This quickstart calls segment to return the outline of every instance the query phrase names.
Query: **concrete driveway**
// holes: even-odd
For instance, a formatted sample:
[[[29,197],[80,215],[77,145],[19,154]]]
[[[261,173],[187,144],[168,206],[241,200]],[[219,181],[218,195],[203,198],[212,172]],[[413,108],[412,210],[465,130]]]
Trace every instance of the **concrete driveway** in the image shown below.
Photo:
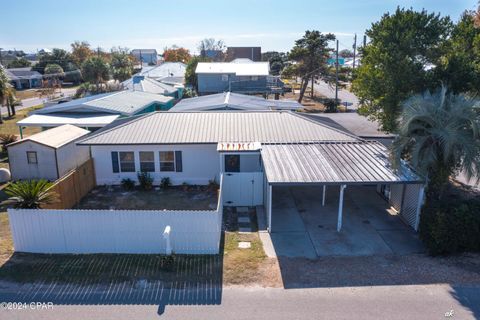
[[[416,233],[409,226],[405,225],[390,207],[386,201],[379,196],[373,186],[349,186],[345,191],[343,218],[343,226],[341,232],[336,231],[338,212],[339,187],[327,187],[325,207],[321,205],[322,187],[273,187],[272,228],[271,238],[277,256],[316,258],[322,256],[355,256],[385,254],[406,254],[423,252],[424,248]]]

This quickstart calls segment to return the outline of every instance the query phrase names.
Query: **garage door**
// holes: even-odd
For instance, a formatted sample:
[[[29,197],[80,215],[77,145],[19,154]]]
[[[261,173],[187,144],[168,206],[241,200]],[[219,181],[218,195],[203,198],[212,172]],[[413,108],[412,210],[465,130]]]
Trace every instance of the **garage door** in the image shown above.
[[[227,206],[254,206],[263,204],[263,172],[251,172],[233,173],[224,173],[223,180],[223,186],[222,190],[223,196],[223,204]]]

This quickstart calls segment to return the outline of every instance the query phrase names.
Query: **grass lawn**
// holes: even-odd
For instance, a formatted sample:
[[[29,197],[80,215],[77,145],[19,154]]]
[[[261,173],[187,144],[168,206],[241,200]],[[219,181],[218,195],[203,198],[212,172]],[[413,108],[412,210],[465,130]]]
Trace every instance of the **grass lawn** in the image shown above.
[[[27,117],[29,112],[39,109],[43,107],[43,105],[36,106],[16,111],[16,115],[13,117],[3,117],[3,124],[0,124],[0,133],[13,134],[19,136],[19,128],[15,123]],[[23,129],[23,133],[24,137],[40,132],[42,128],[34,127],[28,127]]]
[[[27,90],[17,90],[15,93],[16,97],[21,100],[26,99],[34,98],[42,96],[41,95],[41,90],[35,89],[29,89]]]

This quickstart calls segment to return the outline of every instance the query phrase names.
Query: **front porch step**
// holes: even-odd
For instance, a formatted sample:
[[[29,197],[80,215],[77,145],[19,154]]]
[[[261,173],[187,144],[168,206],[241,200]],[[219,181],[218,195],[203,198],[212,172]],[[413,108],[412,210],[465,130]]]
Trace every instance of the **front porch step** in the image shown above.
[[[238,221],[239,225],[241,223],[246,223],[250,224],[251,222],[250,217],[248,216],[240,216],[238,217]]]

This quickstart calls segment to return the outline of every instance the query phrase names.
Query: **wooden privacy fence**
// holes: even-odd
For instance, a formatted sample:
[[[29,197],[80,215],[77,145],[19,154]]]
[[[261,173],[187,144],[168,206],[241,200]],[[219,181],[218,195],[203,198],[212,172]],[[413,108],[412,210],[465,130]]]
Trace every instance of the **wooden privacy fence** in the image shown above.
[[[90,159],[75,169],[66,174],[66,175],[55,181],[54,185],[52,188],[59,196],[59,201],[53,204],[44,206],[44,209],[69,209],[76,205],[87,193],[94,188],[96,184],[93,159]]]
[[[173,252],[181,254],[218,254],[221,236],[223,208],[222,201],[222,180],[221,178],[219,198],[216,210],[64,210],[38,209],[8,209],[9,219],[15,250],[21,252],[44,253],[67,253],[82,254],[97,253],[164,254],[166,249],[166,241],[163,236],[166,225],[171,227],[170,239]]]

